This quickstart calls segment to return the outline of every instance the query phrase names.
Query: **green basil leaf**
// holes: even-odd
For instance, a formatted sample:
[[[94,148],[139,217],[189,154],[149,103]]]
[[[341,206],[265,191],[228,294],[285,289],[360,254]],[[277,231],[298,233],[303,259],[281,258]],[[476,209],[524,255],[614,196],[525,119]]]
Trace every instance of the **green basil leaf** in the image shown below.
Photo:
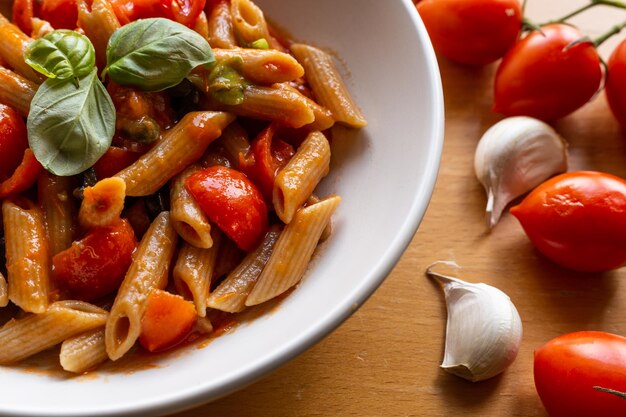
[[[212,50],[207,41],[199,34],[183,25],[165,18],[152,18],[138,20],[123,26],[115,31],[109,40],[107,48],[107,66],[103,72],[103,76],[107,74],[116,83],[126,85],[132,85],[146,91],[159,91],[177,85],[197,66],[215,62]]]
[[[95,51],[93,45],[87,37],[71,30],[56,30],[34,41],[29,44],[25,52],[25,60],[32,68],[50,78],[66,79],[73,78],[79,78],[89,74],[95,66]]]
[[[79,79],[79,88],[69,80],[47,79],[39,88],[32,101],[27,123],[29,145],[38,161],[52,173],[62,176],[68,176],[77,174],[92,166],[109,148],[115,129],[115,107],[105,88],[98,78],[95,67],[89,74]]]

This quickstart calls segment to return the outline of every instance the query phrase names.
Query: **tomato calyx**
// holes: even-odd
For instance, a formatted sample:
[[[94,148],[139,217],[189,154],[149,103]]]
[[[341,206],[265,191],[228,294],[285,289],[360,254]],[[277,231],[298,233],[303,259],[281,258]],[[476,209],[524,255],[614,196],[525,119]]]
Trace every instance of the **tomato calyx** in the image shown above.
[[[626,400],[626,393],[624,392],[619,391],[611,389],[598,386],[594,386],[593,388],[598,391],[614,395],[621,398]]]

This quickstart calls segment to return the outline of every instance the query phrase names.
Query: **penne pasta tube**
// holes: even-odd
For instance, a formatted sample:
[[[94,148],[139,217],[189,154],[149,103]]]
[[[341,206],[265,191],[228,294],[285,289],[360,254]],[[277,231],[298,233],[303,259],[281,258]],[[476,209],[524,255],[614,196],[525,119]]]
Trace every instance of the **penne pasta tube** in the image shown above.
[[[12,71],[2,67],[0,67],[0,103],[8,105],[16,110],[23,116],[27,117],[30,109],[30,104],[37,90],[38,85],[26,79]]]
[[[40,314],[29,315],[22,319],[12,320],[0,329],[0,339],[4,342],[0,350],[0,364],[14,363],[32,355],[52,347],[73,336],[104,325],[107,319],[107,311],[83,301],[68,300],[52,303],[49,308]]]
[[[210,45],[215,48],[234,48],[237,44],[234,31],[230,7],[228,0],[220,0],[213,8],[208,18],[208,28],[209,36],[208,40]]]
[[[95,49],[97,66],[102,69],[106,66],[106,49],[110,36],[121,26],[109,1],[107,0],[93,0],[90,7],[86,0],[77,0],[76,3],[78,10],[78,26],[84,31],[86,36],[90,39]]]
[[[122,178],[126,183],[126,196],[146,196],[154,193],[190,164],[200,158],[210,143],[221,135],[223,129],[234,120],[234,116],[229,113],[205,111],[188,113],[183,118],[175,127],[167,131],[159,142],[149,151],[128,167],[118,173],[116,177]]]
[[[275,245],[271,256],[246,301],[246,306],[251,306],[259,304],[271,299],[283,293],[300,281],[308,265],[322,233],[341,200],[339,196],[333,196],[314,204],[298,210],[291,223],[286,226]]]
[[[232,60],[236,57],[241,57],[241,63],[237,69],[245,79],[253,83],[263,85],[270,85],[290,81],[298,78],[304,76],[304,70],[297,60],[290,55],[279,51],[268,49],[268,50],[245,48],[221,49],[215,48],[213,51],[217,62]]]
[[[209,31],[208,20],[205,12],[203,10],[198,16],[198,17],[194,26],[193,29],[195,31],[208,41],[209,39]]]
[[[352,127],[361,128],[367,125],[365,118],[350,94],[342,78],[334,64],[330,55],[320,49],[304,44],[292,44],[291,49],[297,60],[304,66],[307,79],[316,98],[319,103],[331,111],[336,121],[340,122]]]
[[[235,167],[238,166],[240,155],[246,156],[250,148],[250,144],[247,132],[238,123],[234,122],[229,125],[224,131],[219,140],[224,149],[227,156],[235,165]]]
[[[257,40],[264,39],[268,42],[270,37],[268,27],[262,10],[254,3],[250,0],[231,0],[231,7],[230,7],[233,25],[235,35],[240,46],[247,47]]]
[[[31,18],[32,29],[31,36],[34,39],[38,39],[46,35],[55,30],[48,21],[42,19],[36,18]]]
[[[174,283],[177,292],[187,299],[193,300],[198,316],[202,317],[206,316],[207,301],[218,254],[219,248],[220,232],[214,231],[215,237],[213,246],[207,249],[198,248],[187,243],[183,243],[178,256],[173,272]]]
[[[209,296],[206,302],[207,306],[211,308],[231,313],[235,313],[243,311],[246,307],[245,302],[270,257],[273,248],[280,234],[280,227],[275,225],[270,228],[261,244],[252,252],[249,253],[241,262]]]
[[[326,130],[332,127],[335,123],[332,112],[328,109],[320,105],[316,102],[305,95],[301,94],[306,101],[309,107],[313,111],[314,117],[314,121],[309,125],[307,127],[313,130],[317,130],[322,131]],[[280,84],[280,88],[288,89],[297,93],[300,94],[298,90],[286,83]]]
[[[322,178],[328,174],[330,162],[330,147],[327,139],[321,132],[315,131],[310,133],[286,166],[279,172],[274,181],[273,202],[276,213],[284,223],[290,223],[295,213],[308,199]]]
[[[64,370],[75,373],[83,373],[95,367],[108,359],[105,343],[105,335],[104,326],[102,326],[78,335],[67,339],[62,343],[60,353],[60,363]]]
[[[244,256],[242,250],[238,248],[236,244],[230,239],[223,238],[220,245],[219,252],[214,274],[218,278],[228,273],[236,267]]]
[[[29,80],[36,83],[41,83],[42,77],[25,62],[24,53],[28,45],[33,39],[24,34],[17,26],[11,23],[0,13],[0,38],[3,42],[0,42],[0,58],[10,66],[15,72]]]
[[[331,236],[333,231],[333,227],[332,222],[329,222],[322,232],[319,242],[321,243],[325,241]],[[308,206],[315,204],[321,201],[315,194],[313,194],[306,200],[308,201],[304,204]]]
[[[118,221],[124,206],[124,201],[126,193],[126,183],[121,178],[115,177],[111,177],[99,181],[92,187],[85,187],[83,193],[83,197],[78,216],[81,227],[88,229],[94,227],[102,227],[109,226]]]
[[[5,307],[7,306],[9,301],[7,283],[5,277],[0,272],[0,307]]]
[[[58,253],[70,247],[73,241],[76,230],[75,217],[76,219],[76,209],[72,195],[75,185],[75,181],[70,177],[65,177],[57,176],[45,171],[39,177],[38,184],[39,202],[42,207],[46,223],[47,238],[50,256],[52,257]]]
[[[182,172],[175,177],[170,186],[170,199],[171,209],[170,214],[173,227],[184,240],[189,244],[199,248],[209,248],[214,244],[211,235],[211,225],[207,217],[201,209],[196,201],[186,189],[184,183],[189,176],[202,168],[199,164],[192,164]]]
[[[220,103],[207,95],[208,105],[210,108],[214,108],[229,112],[241,116],[265,120],[276,121],[289,127],[298,128],[311,123],[315,122],[315,116],[312,110],[311,110],[305,97],[301,94],[292,90],[281,88],[280,84],[270,87],[265,87],[252,85],[244,88],[244,99],[242,103],[238,105],[227,105]]]
[[[169,267],[176,247],[177,235],[171,224],[169,212],[162,212],[157,217],[143,237],[136,251],[133,256],[133,260],[119,289],[106,324],[105,333],[105,340],[107,353],[110,359],[116,360],[122,357],[134,344],[141,332],[141,319],[145,310],[145,305],[148,297],[153,289],[163,289],[167,284]]]
[[[12,200],[3,200],[2,209],[6,249],[8,284],[8,295],[10,300],[27,312],[42,313],[48,308],[50,262],[44,220],[42,212],[35,204],[26,199]]]

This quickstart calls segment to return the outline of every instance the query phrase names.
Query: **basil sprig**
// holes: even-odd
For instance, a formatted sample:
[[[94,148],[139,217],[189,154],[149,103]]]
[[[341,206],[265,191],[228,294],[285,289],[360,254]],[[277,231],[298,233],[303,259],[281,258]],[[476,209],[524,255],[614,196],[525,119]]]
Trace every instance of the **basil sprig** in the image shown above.
[[[56,30],[30,43],[25,52],[25,61],[34,69],[47,77],[61,79],[78,78],[89,74],[95,66],[95,53],[94,48],[89,39],[85,36],[70,30]]]
[[[111,99],[98,77],[95,66],[90,73],[78,79],[79,88],[70,80],[48,78],[39,88],[32,101],[27,123],[29,145],[38,161],[49,171],[60,176],[68,176],[80,173],[92,166],[109,148],[115,129],[115,108]]]
[[[207,41],[199,34],[183,25],[164,18],[139,19],[116,30],[109,40],[107,48],[107,66],[103,72],[103,76],[107,75],[118,84],[132,85],[146,91],[160,91],[178,84],[197,66],[213,63],[215,59],[211,48]]]

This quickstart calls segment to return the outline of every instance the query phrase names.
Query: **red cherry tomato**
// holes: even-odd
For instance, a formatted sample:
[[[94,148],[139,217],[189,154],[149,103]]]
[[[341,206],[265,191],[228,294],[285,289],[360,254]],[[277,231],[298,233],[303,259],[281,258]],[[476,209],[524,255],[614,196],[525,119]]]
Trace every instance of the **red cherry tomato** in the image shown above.
[[[198,17],[205,7],[206,0],[112,0],[111,3],[118,19],[122,25],[126,24],[135,20],[143,18],[162,17],[168,18],[189,27],[193,27]]]
[[[186,179],[185,186],[211,221],[215,224],[242,249],[246,251],[253,250],[265,234],[268,227],[268,216],[267,207],[261,193],[251,181],[242,173],[233,169],[222,166],[213,166],[196,172]]]
[[[626,181],[612,175],[598,172],[581,171],[563,174],[546,181],[529,194],[518,206],[513,207],[510,211],[520,222],[531,241],[540,252],[561,266],[580,271],[593,272],[607,271],[623,265],[626,261]]]
[[[0,103],[0,181],[1,181],[11,176],[22,160],[25,151],[28,147],[27,132],[25,124],[21,116],[14,110],[10,107]]]
[[[78,12],[76,0],[43,0],[41,6],[40,17],[45,20],[46,20],[56,29],[68,29],[72,30],[77,28]]]
[[[123,219],[111,227],[94,228],[81,240],[73,243],[71,247],[59,253],[53,257],[53,276],[63,286],[68,289],[73,296],[84,301],[91,301],[113,292],[119,287],[132,260],[132,254],[136,247],[137,243],[133,229],[127,220]]]
[[[606,80],[605,89],[606,95],[611,111],[624,130],[626,127],[626,40],[624,40],[614,50],[608,62],[608,75]]]
[[[35,183],[39,175],[43,170],[42,166],[35,157],[33,153],[29,148],[24,153],[22,161],[11,177],[0,183],[0,198],[2,198],[19,193],[28,189]]]
[[[140,153],[128,149],[111,146],[99,160],[95,164],[93,167],[96,173],[96,178],[101,179],[107,178],[113,176],[139,159]]]
[[[464,64],[475,65],[485,65],[502,57],[516,42],[522,24],[522,12],[518,0],[424,0],[415,5],[425,25],[436,51],[450,60]]]
[[[551,417],[626,416],[626,398],[619,397],[619,393],[626,393],[626,338],[603,332],[586,331],[569,334],[555,338],[535,352],[534,367],[534,376],[536,389],[546,409]],[[612,389],[613,393],[605,391]]]

